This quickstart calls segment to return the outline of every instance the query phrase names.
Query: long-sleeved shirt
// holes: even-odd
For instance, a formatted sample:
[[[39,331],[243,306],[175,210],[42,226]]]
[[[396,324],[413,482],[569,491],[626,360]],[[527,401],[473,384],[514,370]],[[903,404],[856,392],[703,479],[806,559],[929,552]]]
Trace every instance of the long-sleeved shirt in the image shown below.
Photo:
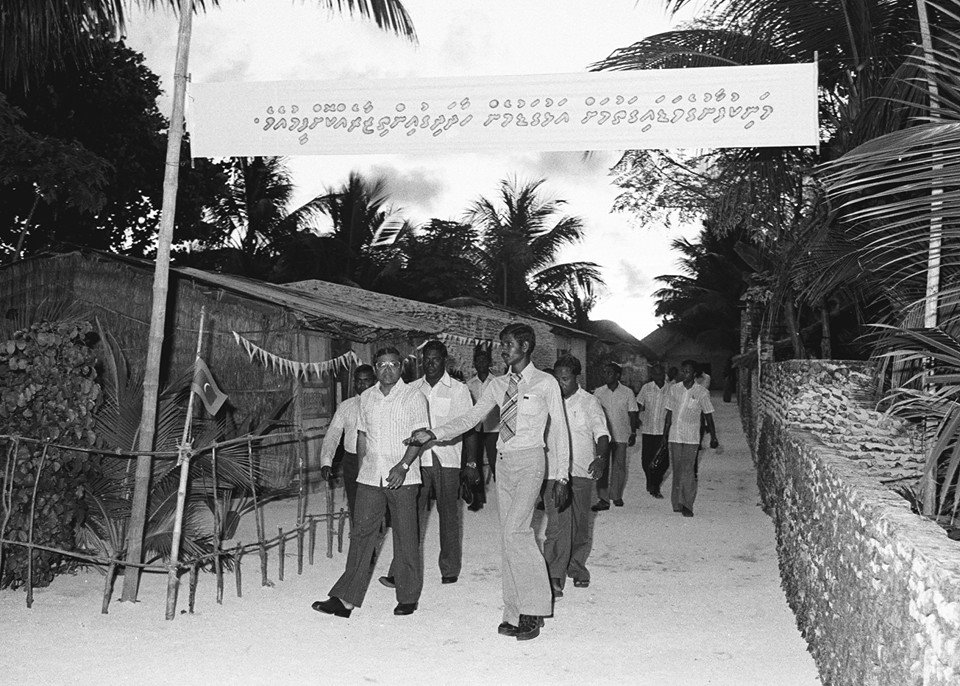
[[[571,476],[590,478],[589,467],[596,456],[596,441],[605,436],[609,436],[605,415],[598,399],[580,387],[574,394],[564,400],[569,424],[570,437],[572,448],[572,459]]]
[[[643,385],[637,396],[638,405],[643,406],[640,418],[642,434],[662,435],[666,411],[666,400],[672,384],[665,383],[661,388],[652,380]]]
[[[478,376],[474,376],[466,382],[474,403],[478,401],[484,391],[496,377],[492,373],[487,376],[486,380],[481,381]],[[477,430],[486,433],[495,433],[499,431],[499,408],[494,408],[478,425]]]
[[[681,383],[676,383],[671,388],[666,401],[666,409],[672,412],[670,432],[668,441],[674,443],[699,444],[701,439],[700,432],[700,421],[701,413],[712,414],[714,410],[710,398],[709,390],[700,385],[695,383],[688,389]]]
[[[499,451],[510,451],[537,448],[546,448],[546,432],[548,419],[552,431],[557,430],[561,436],[569,432],[560,389],[554,377],[536,368],[533,364],[529,363],[520,374],[515,432],[514,436],[505,442],[501,433],[496,444]],[[431,431],[438,440],[445,440],[462,434],[479,423],[495,407],[500,408],[509,385],[510,373],[493,379],[470,411]],[[566,478],[569,470],[570,449],[568,441],[559,441],[556,451],[549,451],[546,478]]]
[[[384,486],[390,471],[403,457],[406,451],[403,441],[415,430],[429,426],[427,400],[421,392],[404,383],[401,378],[385,397],[378,383],[361,394],[357,430],[366,436],[366,451],[360,462],[357,482],[373,486]],[[410,466],[403,485],[408,485],[421,483],[418,457]]]
[[[432,387],[423,376],[409,385],[419,391],[427,398],[429,413],[430,427],[438,426],[469,411],[473,406],[471,395],[466,385],[445,373]],[[421,466],[431,466],[436,458],[442,467],[451,468],[461,468],[462,440],[459,436],[446,441],[439,441],[430,448],[423,451],[420,456]]]
[[[633,392],[625,385],[619,383],[612,392],[606,384],[594,390],[593,394],[598,398],[606,414],[611,440],[618,443],[627,443],[633,430],[630,419],[629,413],[638,411],[637,402]]]
[[[359,410],[359,396],[354,396],[341,402],[334,414],[321,445],[320,466],[331,466],[342,435],[345,451],[355,454],[357,449],[357,425]]]

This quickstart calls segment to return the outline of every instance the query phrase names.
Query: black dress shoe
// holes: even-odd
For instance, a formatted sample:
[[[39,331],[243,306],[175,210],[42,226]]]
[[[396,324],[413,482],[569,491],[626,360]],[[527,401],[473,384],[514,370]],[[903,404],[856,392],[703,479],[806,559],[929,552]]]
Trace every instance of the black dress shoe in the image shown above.
[[[498,626],[498,633],[505,636],[511,637],[515,637],[518,631],[518,627],[509,623],[505,621]]]
[[[625,502],[621,499],[615,499],[612,504],[618,507],[623,507]]]
[[[543,625],[543,621],[542,617],[526,615],[520,615],[517,632],[515,636],[518,641],[531,640],[539,635],[541,626]]]
[[[394,610],[394,614],[399,616],[408,615],[412,614],[418,607],[418,603],[398,603]]]
[[[388,588],[395,588],[395,578],[392,576],[385,575],[379,577],[379,582],[384,586]]]
[[[330,597],[324,601],[317,601],[312,604],[312,609],[319,612],[345,618],[349,618],[352,610],[345,607],[340,599],[335,597]]]
[[[591,507],[591,509],[594,512],[605,511],[610,509],[609,502],[605,500],[601,500]]]
[[[575,587],[582,588],[588,587],[590,583],[590,579],[574,579],[573,583]]]
[[[652,496],[657,499],[663,499],[664,497],[660,491],[656,491],[651,493]]]
[[[681,510],[682,516],[687,517],[693,517],[694,515],[692,509],[685,507],[684,506]]]
[[[682,512],[683,507],[673,507],[673,511],[677,513]]]
[[[474,502],[476,503],[469,505],[467,510],[475,512],[479,511],[483,508],[483,504]]]
[[[442,576],[441,579],[442,584],[452,584],[458,582],[458,576]]]

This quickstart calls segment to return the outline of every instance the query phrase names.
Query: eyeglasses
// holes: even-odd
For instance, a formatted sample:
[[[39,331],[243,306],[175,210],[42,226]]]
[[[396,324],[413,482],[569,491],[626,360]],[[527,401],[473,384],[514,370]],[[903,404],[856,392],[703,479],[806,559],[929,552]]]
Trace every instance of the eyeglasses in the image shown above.
[[[375,365],[377,369],[389,369],[387,368],[397,369],[401,367],[401,363],[398,361],[387,361],[383,362],[379,362]]]

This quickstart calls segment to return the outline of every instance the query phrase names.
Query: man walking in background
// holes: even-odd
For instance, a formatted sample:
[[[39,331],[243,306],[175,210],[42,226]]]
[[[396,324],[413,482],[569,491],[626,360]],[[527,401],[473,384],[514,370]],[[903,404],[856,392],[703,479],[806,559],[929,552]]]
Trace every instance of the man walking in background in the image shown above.
[[[609,437],[605,415],[598,399],[578,386],[578,377],[581,372],[581,363],[574,356],[564,355],[555,363],[554,374],[561,389],[569,425],[569,439],[571,446],[571,501],[569,507],[559,508],[555,498],[553,482],[548,480],[544,495],[548,520],[543,549],[555,599],[562,597],[566,577],[571,577],[575,587],[588,587],[591,576],[585,564],[592,544],[590,524],[590,508],[594,481],[603,471],[603,458],[607,453]],[[568,435],[557,435],[551,427],[549,434],[551,450],[556,450],[556,440],[568,440]]]
[[[551,591],[544,560],[531,527],[533,511],[545,477],[555,480],[557,507],[562,509],[567,493],[570,451],[569,441],[559,441],[555,450],[550,451],[547,464],[546,443],[547,423],[560,436],[567,435],[568,427],[559,385],[553,377],[536,368],[530,360],[536,343],[534,330],[526,324],[513,323],[500,332],[501,353],[509,373],[494,379],[471,411],[439,427],[414,432],[409,439],[412,444],[424,444],[432,440],[448,440],[473,428],[496,406],[500,409],[497,491],[501,530],[503,594],[504,607],[502,623],[498,627],[499,634],[523,640],[532,639],[539,635],[544,616],[552,614]]]
[[[425,531],[431,494],[436,496],[440,541],[439,565],[443,584],[456,583],[460,574],[462,558],[462,538],[459,496],[462,460],[470,476],[469,486],[479,479],[475,461],[474,432],[469,432],[464,438],[457,437],[446,441],[434,441],[425,445],[420,455],[421,486],[418,498],[419,526],[422,538]],[[450,377],[447,371],[447,349],[440,340],[431,340],[425,344],[422,351],[423,377],[411,383],[410,387],[419,391],[427,400],[430,426],[438,426],[469,411],[474,406],[466,385]],[[379,578],[381,583],[391,588],[395,586],[396,555],[387,576]]]
[[[352,520],[355,506],[359,465],[357,454],[357,424],[359,413],[359,396],[376,382],[375,372],[372,366],[364,364],[355,368],[353,376],[353,385],[354,395],[340,403],[333,417],[322,442],[320,460],[320,473],[323,481],[329,481],[332,474],[333,459],[342,437],[344,454],[341,463],[341,470],[349,512]]]
[[[639,421],[639,410],[634,393],[631,389],[620,383],[622,372],[620,365],[614,362],[608,362],[604,367],[604,385],[596,389],[594,393],[604,410],[610,432],[610,443],[603,474],[597,484],[599,500],[592,508],[593,511],[609,510],[611,498],[616,506],[624,506],[622,498],[625,486],[627,472],[626,461],[627,448],[636,444],[636,433]]]
[[[429,424],[427,401],[422,393],[404,383],[401,378],[402,359],[397,348],[387,347],[376,352],[374,368],[379,383],[360,394],[357,449],[360,466],[355,507],[345,572],[330,590],[328,600],[314,602],[311,608],[320,612],[346,618],[362,603],[373,571],[372,560],[379,541],[381,524],[387,511],[390,515],[393,537],[397,604],[394,615],[409,615],[417,609],[422,587],[422,571],[416,495],[420,489],[419,446],[403,446],[405,435]]]
[[[700,446],[700,421],[702,413],[711,437],[710,448],[719,447],[713,417],[714,410],[707,389],[694,382],[696,363],[688,359],[680,364],[679,382],[671,387],[666,403],[666,413],[664,423],[664,438],[668,441],[673,477],[671,496],[673,509],[686,517],[694,517],[693,506],[697,493],[698,461]]]
[[[477,454],[477,463],[481,478],[478,484],[473,490],[474,501],[469,508],[472,512],[480,510],[486,502],[485,489],[485,478],[482,467],[484,455],[489,469],[495,480],[499,417],[499,410],[495,408],[477,425],[477,439],[480,444]],[[483,348],[476,348],[474,355],[474,364],[477,374],[466,382],[474,403],[478,402],[483,393],[495,377],[490,371],[491,361],[491,352]]]
[[[666,456],[659,453],[664,446],[664,423],[666,412],[666,400],[670,387],[666,382],[663,366],[658,363],[651,368],[651,380],[642,386],[637,398],[640,414],[641,432],[641,460],[646,480],[647,491],[655,498],[662,498],[661,489],[663,478],[669,465],[669,461]]]

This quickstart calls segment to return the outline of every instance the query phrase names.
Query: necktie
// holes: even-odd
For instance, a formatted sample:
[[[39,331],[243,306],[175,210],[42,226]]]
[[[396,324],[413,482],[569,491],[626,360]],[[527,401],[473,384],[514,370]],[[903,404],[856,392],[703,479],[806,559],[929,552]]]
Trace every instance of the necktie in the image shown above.
[[[505,442],[509,441],[516,433],[516,421],[518,405],[518,386],[520,375],[515,373],[511,373],[508,387],[501,406],[499,431],[501,439]]]

